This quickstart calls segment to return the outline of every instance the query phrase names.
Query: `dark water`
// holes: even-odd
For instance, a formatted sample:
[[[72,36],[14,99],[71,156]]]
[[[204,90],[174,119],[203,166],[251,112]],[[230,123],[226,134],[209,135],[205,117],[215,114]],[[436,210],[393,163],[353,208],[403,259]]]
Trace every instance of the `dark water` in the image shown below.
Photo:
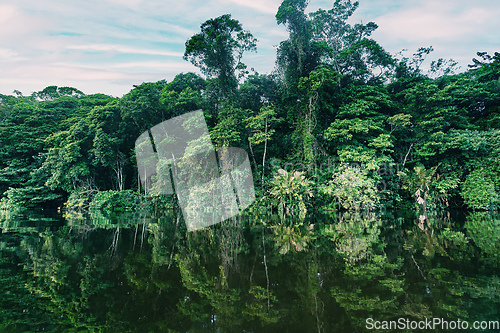
[[[475,322],[500,320],[500,216],[488,213],[441,212],[420,218],[395,212],[365,215],[316,215],[303,221],[258,213],[250,213],[205,229],[188,233],[180,215],[173,211],[159,217],[125,215],[115,219],[96,214],[88,218],[45,214],[2,215],[0,219],[0,332],[380,332],[461,332],[465,321],[470,329]],[[499,332],[494,323],[486,324],[476,332]],[[426,320],[436,325],[412,329],[412,325],[424,325]],[[392,329],[382,330],[392,322]]]

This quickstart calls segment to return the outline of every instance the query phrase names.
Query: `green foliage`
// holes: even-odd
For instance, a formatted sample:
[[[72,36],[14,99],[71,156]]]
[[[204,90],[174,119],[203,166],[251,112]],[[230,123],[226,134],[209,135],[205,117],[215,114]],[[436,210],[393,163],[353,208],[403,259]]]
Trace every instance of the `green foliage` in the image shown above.
[[[273,75],[265,75],[256,73],[248,76],[246,80],[240,86],[238,90],[238,100],[239,106],[243,109],[249,109],[253,111],[258,111],[266,104],[270,104],[277,103],[281,98],[278,91],[278,83],[276,77]]]
[[[160,99],[160,101],[170,113],[174,116],[200,109],[202,105],[202,100],[200,92],[192,90],[189,86],[179,93],[174,90],[164,90]]]
[[[297,213],[297,207],[298,209],[298,213],[301,218],[304,218],[307,211],[306,204],[307,199],[313,197],[312,188],[313,182],[309,180],[304,176],[304,172],[293,171],[289,172],[283,169],[279,169],[277,174],[270,183],[270,188],[268,192],[268,195],[273,205],[278,207],[279,214],[283,219],[285,215]]]
[[[98,188],[113,188],[124,189],[126,167],[128,163],[124,138],[121,134],[121,112],[118,101],[113,101],[103,106],[96,106],[85,116],[65,130],[53,133],[44,140],[49,147],[41,169],[50,170],[46,185],[54,189],[60,188],[68,192],[75,190],[83,183],[94,182]]]
[[[145,205],[144,197],[140,194],[131,190],[115,191],[109,190],[111,191],[101,191],[96,194],[95,195],[90,203],[89,209],[94,210],[98,210],[108,214],[117,212],[132,211],[136,211],[142,209]]]
[[[42,186],[34,187],[36,186],[28,186],[24,188],[11,188],[4,193],[4,196],[0,202],[0,209],[5,210],[31,209],[39,207],[55,208],[61,202],[62,194],[52,192],[49,188]]]
[[[172,82],[166,84],[162,92],[162,95],[166,91],[174,91],[180,93],[186,89],[186,88],[190,88],[192,91],[196,91],[200,92],[206,89],[207,84],[205,80],[197,74],[191,72],[186,73],[181,73],[176,75]]]
[[[245,119],[246,126],[251,132],[248,138],[251,150],[253,156],[253,150],[252,145],[258,145],[264,142],[264,147],[262,155],[262,182],[264,182],[265,165],[268,143],[272,137],[275,132],[274,125],[282,120],[281,118],[277,118],[275,110],[273,106],[263,106],[257,115]]]
[[[315,162],[322,140],[318,139],[325,128],[323,124],[327,124],[331,120],[332,107],[332,103],[336,103],[336,99],[338,96],[338,85],[340,78],[339,74],[327,68],[318,68],[305,77],[300,77],[298,85],[299,91],[305,101],[301,104],[294,120],[297,125],[294,134],[298,154],[304,159],[306,163],[311,164]]]
[[[88,207],[93,196],[84,191],[139,189],[133,145],[138,136],[163,121],[202,108],[214,145],[248,148],[254,173],[260,180],[256,185],[256,194],[266,196],[282,212],[305,214],[307,193],[319,192],[313,204],[327,206],[333,201],[342,209],[371,209],[379,205],[406,204],[399,199],[405,196],[417,202],[416,208],[425,211],[440,205],[466,207],[470,209],[495,209],[499,208],[500,168],[500,110],[499,55],[480,52],[468,71],[454,75],[456,63],[452,60],[436,59],[424,64],[433,52],[433,47],[421,47],[410,57],[389,54],[371,37],[377,26],[374,22],[362,23],[352,22],[353,15],[360,5],[357,1],[335,0],[330,9],[320,9],[308,14],[306,0],[283,0],[275,16],[277,24],[286,26],[288,36],[277,48],[276,71],[270,74],[249,73],[242,61],[244,53],[256,50],[256,38],[228,13],[201,23],[199,32],[186,41],[184,58],[200,68],[206,79],[194,73],[180,73],[171,81],[143,82],[119,99],[101,94],[87,95],[75,88],[50,86],[27,97],[16,91],[13,96],[0,95],[0,198],[4,209],[59,207],[67,199],[67,208]],[[275,179],[267,160],[281,160],[285,170],[307,170],[307,176],[316,181],[302,194],[279,194],[277,183],[289,181]],[[345,178],[361,182],[341,185],[341,174],[355,172],[342,169],[347,165],[359,165],[363,171]],[[160,193],[169,179],[155,178],[153,192]],[[195,141],[188,149],[199,149]],[[163,161],[157,168],[169,167]]]
[[[476,58],[472,59],[474,63],[473,65],[469,65],[470,68],[472,68],[471,73],[480,81],[485,82],[497,80],[500,78],[500,52],[495,52],[493,56],[490,55],[486,52],[477,52],[478,57],[482,60],[477,60]]]
[[[326,195],[334,197],[339,209],[344,209],[354,211],[369,210],[373,210],[380,204],[380,195],[377,189],[376,182],[369,174],[367,170],[358,167],[354,167],[347,165],[341,165],[339,169],[334,173],[328,184],[321,187],[321,192]]]
[[[349,0],[336,0],[330,10],[326,10],[320,9],[310,14],[314,40],[325,45],[324,58],[324,62],[335,70],[344,75],[361,80],[365,80],[376,79],[385,75],[388,68],[392,66],[394,61],[390,55],[375,41],[368,38],[378,27],[373,21],[366,24],[359,23],[352,25],[347,22],[357,9],[359,5],[358,1],[353,2]],[[375,73],[374,68],[376,68],[381,72]]]
[[[335,0],[331,8],[307,14],[306,0],[283,0],[276,14],[277,24],[283,24],[290,35],[277,47],[276,72],[270,75],[249,74],[242,60],[243,53],[256,50],[256,39],[228,14],[203,22],[200,32],[187,40],[184,58],[199,67],[207,80],[194,73],[179,73],[172,81],[144,82],[119,99],[101,94],[87,95],[74,88],[50,86],[27,97],[16,91],[14,96],[0,95],[0,236],[0,294],[2,301],[0,331],[116,331],[120,332],[187,331],[320,331],[363,330],[368,312],[377,314],[377,320],[408,316],[413,318],[497,316],[495,305],[500,301],[499,260],[500,220],[494,211],[500,207],[500,55],[480,52],[468,71],[454,75],[454,61],[439,59],[423,65],[433,47],[422,47],[410,58],[389,55],[371,36],[378,26],[374,23],[351,23],[359,2]],[[264,195],[260,203],[278,211],[279,215],[247,215],[187,234],[174,195],[159,195],[170,179],[157,177],[147,197],[139,193],[134,151],[135,138],[159,122],[202,108],[215,146],[249,147],[255,175],[262,164],[261,182],[255,182],[257,194]],[[45,230],[43,223],[25,224],[21,209],[60,207],[65,200],[71,229]],[[406,211],[413,221],[377,216],[372,212],[405,193],[417,209]],[[447,214],[439,218],[440,205],[465,207],[474,211],[466,216],[465,229]],[[332,215],[309,221],[312,206],[329,208],[336,207]],[[193,173],[205,171],[200,164],[185,158],[183,168]],[[189,142],[188,152],[198,152],[201,142]],[[333,312],[342,313],[335,323],[324,319]],[[170,167],[162,160],[157,171]],[[91,220],[82,218],[89,207]],[[86,241],[97,233],[104,238]]]
[[[89,183],[83,184],[75,190],[71,192],[67,200],[64,204],[65,208],[72,211],[86,211],[90,206],[90,204],[94,197],[99,191],[95,186],[95,185],[90,182]]]
[[[271,308],[266,304],[270,304],[274,305],[277,301],[277,297],[273,295],[268,292],[263,288],[259,286],[251,286],[249,290],[249,294],[255,300],[252,302],[248,302],[245,309],[243,310],[243,314],[252,318],[256,318],[260,320],[263,325],[267,325],[278,322],[280,318],[279,313],[277,310]]]
[[[46,138],[55,132],[67,128],[68,124],[81,114],[88,111],[90,102],[84,103],[86,97],[80,92],[73,88],[60,88],[52,86],[41,92],[35,94],[30,98],[21,96],[0,99],[0,112],[2,116],[0,124],[0,190],[6,198],[10,205],[21,205],[25,207],[43,206],[47,207],[60,205],[61,192],[45,188],[45,183],[50,176],[51,170],[43,167],[47,145]]]
[[[459,182],[459,178],[442,178],[437,172],[439,165],[427,170],[424,166],[420,165],[415,167],[413,172],[411,172],[406,169],[398,173],[404,189],[408,191],[413,197],[418,206],[423,209],[424,213],[428,209],[433,209],[437,206],[435,205],[444,204],[448,205],[448,201],[451,191],[458,187]]]
[[[186,43],[186,49],[184,55],[184,60],[189,60],[196,66],[200,68],[203,73],[209,77],[216,77],[223,96],[227,96],[235,90],[237,86],[237,79],[235,71],[247,68],[241,61],[242,56],[245,51],[255,51],[257,40],[248,32],[243,30],[241,24],[236,20],[231,18],[231,14],[226,14],[216,18],[208,20],[201,25],[201,32],[191,37]]]
[[[242,147],[244,142],[246,133],[244,125],[244,120],[247,116],[247,111],[231,106],[226,106],[221,109],[219,113],[217,125],[210,131],[210,136],[215,145],[221,147],[227,147],[231,146],[238,147]]]
[[[284,76],[285,82],[288,92],[291,96],[295,95],[297,91],[297,85],[300,78],[308,75],[319,63],[322,52],[322,44],[315,42],[312,38],[312,33],[310,21],[308,21],[305,11],[307,4],[307,0],[284,0],[280,6],[276,15],[277,24],[284,24],[290,33],[289,39],[280,43],[278,50],[277,59],[277,63]]]
[[[462,185],[460,194],[469,208],[476,210],[487,210],[499,208],[500,200],[499,196],[495,188],[495,184],[490,179],[483,170],[474,170],[467,176],[465,181]]]
[[[454,231],[449,228],[445,228],[441,233],[441,236],[454,245],[460,248],[464,248],[468,244],[469,240],[466,235],[462,232],[460,232]]]
[[[158,123],[171,117],[162,106],[160,100],[167,82],[163,81],[144,83],[134,87],[131,91],[122,97],[120,101],[121,116],[127,127],[123,134],[126,138],[132,142],[142,133]]]
[[[165,214],[175,207],[176,197],[170,194],[169,195],[163,194],[148,193],[146,197],[147,202],[147,206],[150,210],[161,214]]]
[[[270,128],[276,122],[280,121],[280,119],[276,118],[276,112],[272,106],[267,106],[261,108],[259,113],[255,116],[245,119],[246,124],[247,123],[246,127],[250,129],[252,133],[248,139],[252,145],[258,145],[269,141],[275,132],[275,130]]]
[[[467,235],[474,241],[475,245],[482,249],[487,256],[488,256],[487,261],[498,261],[500,250],[500,219],[498,215],[485,212],[472,212],[466,217],[465,227],[467,231]]]
[[[411,125],[411,121],[412,115],[408,114],[400,113],[390,117],[387,119],[387,123],[391,126],[391,133],[398,129],[399,129],[410,126]]]
[[[283,255],[287,253],[291,250],[298,252],[306,250],[307,246],[314,238],[313,229],[315,224],[312,224],[305,226],[301,223],[295,224],[290,226],[285,224],[282,222],[277,225],[273,225],[272,227],[275,238],[276,245],[279,249],[279,253]]]

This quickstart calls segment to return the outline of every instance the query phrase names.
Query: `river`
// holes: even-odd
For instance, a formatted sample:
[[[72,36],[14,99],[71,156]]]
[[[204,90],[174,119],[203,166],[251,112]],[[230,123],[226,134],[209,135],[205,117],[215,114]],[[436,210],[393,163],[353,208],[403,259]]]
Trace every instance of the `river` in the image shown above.
[[[41,212],[0,215],[0,254],[0,332],[341,332],[411,332],[428,331],[445,332],[477,327],[479,332],[499,332],[500,308],[500,215],[487,212],[444,211],[417,217],[408,212],[356,213],[315,213],[303,220],[253,211],[204,229],[188,232],[179,211],[170,211],[157,216],[127,214],[111,217],[96,213],[89,216]]]

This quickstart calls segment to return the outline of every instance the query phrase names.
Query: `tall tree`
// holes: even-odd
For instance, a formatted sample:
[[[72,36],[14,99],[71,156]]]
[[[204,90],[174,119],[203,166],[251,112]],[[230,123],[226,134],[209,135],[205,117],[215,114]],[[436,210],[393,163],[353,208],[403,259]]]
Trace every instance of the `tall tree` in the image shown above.
[[[269,105],[267,106],[263,106],[260,111],[256,116],[250,117],[245,120],[247,123],[246,127],[250,129],[253,133],[248,138],[252,155],[253,153],[252,144],[256,145],[264,143],[264,148],[262,160],[262,183],[264,184],[265,163],[267,151],[268,141],[270,141],[272,137],[276,130],[272,128],[274,124],[282,120],[276,117],[276,113],[273,106]]]
[[[334,70],[356,79],[366,80],[386,73],[386,68],[393,64],[393,58],[375,41],[368,38],[371,34],[378,26],[373,22],[369,22],[365,25],[360,23],[352,25],[347,22],[359,5],[358,1],[353,2],[350,0],[336,0],[330,10],[326,10],[320,9],[315,12],[310,14],[313,36],[313,40],[325,46],[326,50],[322,59],[322,63],[329,66]]]
[[[288,40],[281,42],[277,52],[277,62],[278,68],[283,76],[285,87],[285,91],[292,97],[296,95],[297,91],[297,85],[300,78],[308,75],[314,68],[320,64],[320,60],[324,49],[323,44],[313,41],[313,36],[311,23],[304,11],[307,6],[307,0],[284,0],[280,6],[276,15],[277,23],[285,25],[290,34]]]
[[[222,97],[226,97],[236,90],[238,83],[238,79],[236,74],[236,70],[244,70],[246,67],[241,61],[244,51],[255,51],[257,41],[250,32],[243,30],[242,26],[238,20],[232,19],[230,14],[226,14],[216,18],[208,20],[201,25],[201,32],[193,36],[186,42],[185,47],[184,59],[188,60],[201,69],[202,72],[208,77],[217,79],[217,86],[221,93]]]

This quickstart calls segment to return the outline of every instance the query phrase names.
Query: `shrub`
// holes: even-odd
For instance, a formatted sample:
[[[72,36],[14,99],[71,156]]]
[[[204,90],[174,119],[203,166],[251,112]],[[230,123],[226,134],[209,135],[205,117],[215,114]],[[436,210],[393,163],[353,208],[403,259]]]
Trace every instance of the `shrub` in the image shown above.
[[[112,190],[108,191],[102,191],[96,194],[92,200],[90,204],[90,210],[99,210],[105,213],[121,212],[126,211],[135,211],[140,210],[145,208],[145,201],[143,195],[140,194],[131,190],[115,191]]]
[[[488,176],[486,176],[482,170],[474,170],[467,176],[465,181],[462,185],[461,191],[461,195],[466,205],[470,208],[476,210],[489,210],[498,208],[499,198],[495,189],[495,185]]]
[[[313,182],[309,180],[304,176],[304,172],[293,171],[289,172],[283,169],[279,169],[277,174],[270,183],[271,189],[267,192],[272,201],[277,204],[280,216],[284,217],[284,214],[292,214],[298,207],[299,217],[304,218],[307,211],[305,201],[308,198],[313,197],[312,188]]]
[[[331,181],[325,186],[321,188],[322,193],[334,197],[337,201],[340,208],[353,211],[368,210],[374,209],[379,203],[380,199],[375,180],[369,177],[367,169],[342,165],[338,171],[334,173]]]

